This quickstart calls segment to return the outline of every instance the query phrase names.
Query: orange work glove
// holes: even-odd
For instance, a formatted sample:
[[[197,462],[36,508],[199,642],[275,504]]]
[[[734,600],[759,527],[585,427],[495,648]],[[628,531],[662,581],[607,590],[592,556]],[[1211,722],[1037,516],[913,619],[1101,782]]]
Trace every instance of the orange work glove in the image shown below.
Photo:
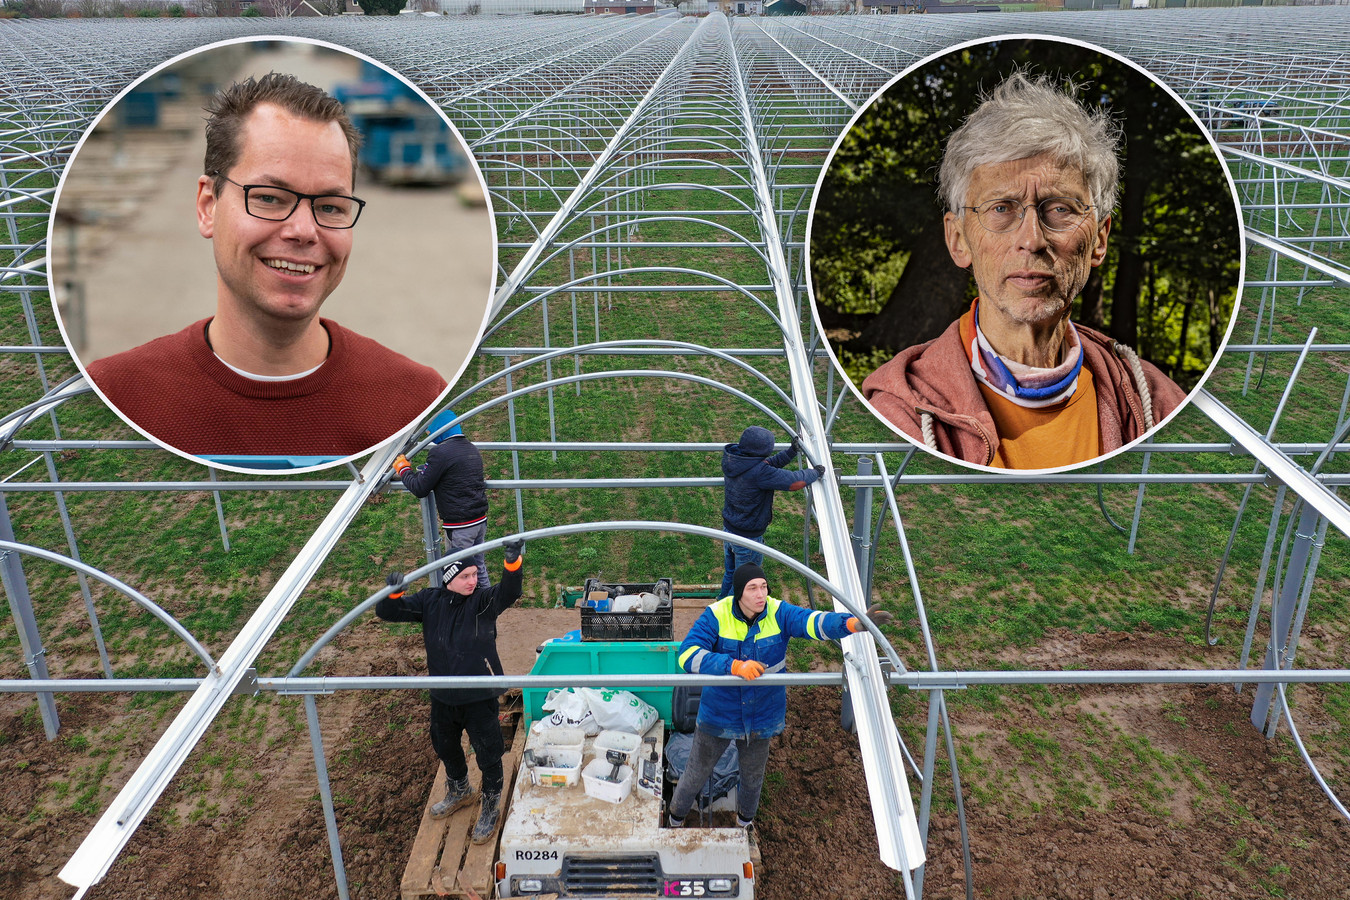
[[[881,609],[879,604],[874,604],[866,610],[867,617],[879,628],[895,620],[894,614]],[[850,632],[854,633],[865,630],[864,626],[856,616],[848,619],[846,624]]]
[[[399,454],[393,462],[393,471],[401,478],[403,472],[412,468],[410,463],[404,454]]]
[[[731,666],[731,673],[746,680],[753,680],[763,674],[764,670],[763,664],[754,660],[734,660]]]

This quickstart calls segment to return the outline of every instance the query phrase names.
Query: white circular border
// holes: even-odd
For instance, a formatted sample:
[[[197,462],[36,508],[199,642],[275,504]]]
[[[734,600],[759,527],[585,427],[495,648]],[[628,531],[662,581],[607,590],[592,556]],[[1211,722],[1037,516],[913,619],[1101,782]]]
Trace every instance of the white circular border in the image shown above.
[[[1118,53],[1085,41],[1053,35],[1029,33],[1010,33],[983,37],[948,46],[912,64],[887,82],[858,108],[829,151],[812,195],[807,221],[804,248],[805,279],[814,328],[822,337],[821,344],[842,379],[861,405],[879,421],[902,439],[940,460],[966,468],[996,474],[1053,474],[1073,471],[1108,460],[1149,439],[1192,402],[1220,361],[1236,324],[1244,289],[1247,258],[1244,218],[1233,177],[1212,134],[1188,104],[1166,83],[1139,64]],[[825,336],[818,310],[811,265],[811,239],[818,196],[836,153],[858,120],[895,84],[931,63],[965,48],[1009,40],[1040,40],[1079,46],[1124,63],[1157,85],[1190,117],[1209,144],[1228,184],[1239,232],[1239,269],[1233,306],[1225,332],[1211,360],[1194,387],[1174,410],[1139,437],[1112,451],[1066,466],[1038,469],[999,468],[968,462],[932,449],[901,430],[872,406],[844,370]]]
[[[379,450],[407,432],[410,427],[426,419],[445,402],[454,386],[477,354],[477,348],[490,319],[499,274],[496,217],[490,193],[480,165],[469,144],[442,108],[419,87],[393,68],[365,54],[325,40],[286,35],[250,35],[217,41],[188,50],[160,63],[129,83],[93,118],[73,148],[55,189],[48,221],[48,237],[53,233],[62,192],[67,176],[85,143],[98,125],[131,91],[161,71],[191,57],[229,45],[280,42],[318,46],[367,62],[394,76],[418,95],[441,119],[466,151],[484,199],[491,240],[491,279],[482,319],[477,328],[473,346],[436,400],[405,426],[380,442],[351,455],[313,466],[290,468],[248,468],[211,461],[175,448],[152,435],[123,414],[103,393],[88,375],[83,362],[75,351],[57,305],[51,266],[47,267],[48,292],[57,324],[67,349],[85,381],[105,405],[134,430],[163,449],[205,467],[252,476],[275,476],[305,474],[328,470]],[[268,456],[298,456],[321,455],[297,452],[290,454],[264,454]],[[249,455],[221,453],[225,456]]]

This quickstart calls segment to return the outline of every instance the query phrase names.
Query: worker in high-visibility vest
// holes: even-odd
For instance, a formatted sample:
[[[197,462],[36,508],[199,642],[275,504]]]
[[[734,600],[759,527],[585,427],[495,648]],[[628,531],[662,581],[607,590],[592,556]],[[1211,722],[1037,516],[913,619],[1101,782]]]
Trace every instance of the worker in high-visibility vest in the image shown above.
[[[808,610],[771,597],[764,571],[756,564],[741,564],[733,574],[733,593],[706,607],[680,646],[678,660],[686,673],[708,675],[735,675],[751,683],[762,674],[783,672],[786,668],[786,652],[789,639],[836,640],[866,628],[859,619],[851,614]],[[682,827],[695,798],[731,740],[736,740],[739,768],[737,825],[751,830],[758,807],[771,739],[785,728],[786,687],[748,686],[706,686],[701,693],[696,729],[686,766],[672,795],[668,812],[668,825]],[[893,620],[893,615],[873,605],[866,614],[878,626]]]

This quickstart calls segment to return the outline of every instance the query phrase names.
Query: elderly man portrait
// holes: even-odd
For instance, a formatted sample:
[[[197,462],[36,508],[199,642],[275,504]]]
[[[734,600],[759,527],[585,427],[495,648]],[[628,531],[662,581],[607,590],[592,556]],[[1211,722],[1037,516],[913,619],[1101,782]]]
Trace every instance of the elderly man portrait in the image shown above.
[[[339,102],[319,88],[285,74],[271,73],[229,84],[207,106],[205,165],[196,185],[196,224],[201,237],[211,240],[216,270],[215,314],[129,350],[94,361],[86,370],[99,389],[122,414],[155,438],[190,454],[293,455],[347,456],[379,444],[423,414],[447,385],[438,372],[319,315],[322,305],[344,279],[365,203],[354,195],[359,135]],[[371,303],[386,303],[389,298],[369,297]]]
[[[968,463],[998,468],[1043,469],[1075,465],[1109,453],[1147,434],[1183,403],[1187,392],[1131,344],[1073,317],[1077,310],[1101,305],[1102,279],[1098,276],[1088,299],[1084,293],[1110,250],[1122,170],[1123,132],[1113,113],[1083,102],[1084,87],[1016,70],[978,91],[974,108],[942,143],[936,177],[944,212],[932,246],[911,248],[910,264],[923,253],[955,264],[938,273],[953,301],[936,337],[913,342],[860,378],[861,394],[879,415],[926,448]],[[1167,329],[1160,326],[1152,340],[1156,349]],[[1124,278],[1116,277],[1114,287],[1125,291]]]
[[[980,296],[936,341],[905,350],[863,381],[862,392],[878,411],[931,449],[977,464],[1011,468],[1051,468],[1089,460],[1142,436],[1183,401],[1186,393],[1127,346],[1069,320],[1072,303],[1086,285],[1090,271],[1105,259],[1118,178],[1117,135],[1107,115],[1089,113],[1055,86],[1016,74],[998,86],[949,140],[939,176],[948,210],[943,219],[948,253],[959,268],[971,268]]]

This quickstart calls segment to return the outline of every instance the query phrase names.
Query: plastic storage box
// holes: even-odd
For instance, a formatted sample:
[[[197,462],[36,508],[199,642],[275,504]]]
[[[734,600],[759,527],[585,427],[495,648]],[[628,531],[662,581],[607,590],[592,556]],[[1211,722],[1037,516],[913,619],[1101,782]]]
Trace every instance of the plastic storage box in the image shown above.
[[[531,751],[535,754],[551,758],[553,766],[533,765],[529,767],[531,782],[535,785],[562,787],[575,785],[581,770],[582,751],[562,748],[547,748],[549,749]]]
[[[620,766],[616,783],[606,780],[614,766],[602,759],[594,759],[581,770],[586,793],[591,796],[615,804],[623,802],[632,791],[632,769],[627,765]]]
[[[600,761],[607,761],[607,751],[614,750],[624,754],[626,766],[634,766],[636,754],[642,743],[641,737],[629,732],[606,730],[600,732],[595,738],[593,744],[594,759]]]
[[[571,750],[579,753],[583,750],[585,739],[585,732],[580,728],[569,726],[557,726],[544,730],[536,741],[537,749],[547,752],[551,750]]]

